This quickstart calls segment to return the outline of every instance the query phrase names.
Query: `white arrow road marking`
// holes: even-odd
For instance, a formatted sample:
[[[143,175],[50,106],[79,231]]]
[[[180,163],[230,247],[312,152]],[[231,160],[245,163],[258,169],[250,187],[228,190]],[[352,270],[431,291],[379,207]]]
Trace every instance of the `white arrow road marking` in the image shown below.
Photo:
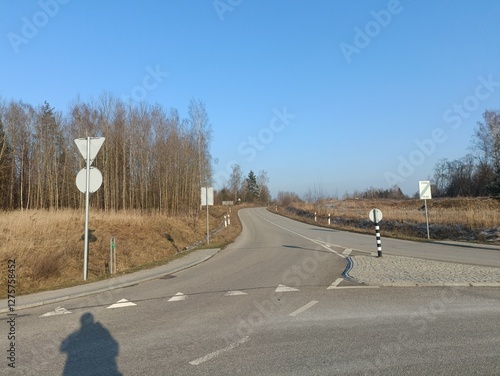
[[[132,306],[136,306],[137,304],[131,302],[126,299],[122,299],[118,301],[118,302],[107,307],[107,309],[121,308],[124,307]]]
[[[224,296],[232,296],[247,295],[247,293],[242,291],[229,291],[225,293]]]
[[[57,315],[67,314],[71,314],[72,312],[66,309],[61,307],[57,307],[54,311],[49,312],[42,315],[39,317],[45,317]]]
[[[332,289],[337,288],[337,287],[343,280],[343,278],[339,278],[331,284],[327,289]]]
[[[181,292],[179,292],[176,294],[167,301],[169,302],[176,301],[180,301],[188,299],[187,298],[187,296]]]
[[[315,301],[313,300],[297,310],[290,314],[288,315],[291,316],[296,316],[301,313],[305,311],[315,305],[319,301]]]
[[[198,365],[209,360],[218,356],[225,352],[231,350],[248,341],[251,337],[247,336],[238,341],[229,345],[226,347],[213,352],[205,356],[189,362],[189,364],[194,365]]]
[[[290,287],[283,285],[280,284],[276,289],[275,292],[288,292],[299,291],[301,290],[291,287]]]

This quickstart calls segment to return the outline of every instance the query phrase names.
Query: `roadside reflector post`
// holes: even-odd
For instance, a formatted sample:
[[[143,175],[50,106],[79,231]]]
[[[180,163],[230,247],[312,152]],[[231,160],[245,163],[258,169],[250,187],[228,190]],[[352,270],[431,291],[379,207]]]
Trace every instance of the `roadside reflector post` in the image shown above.
[[[230,215],[228,214],[227,218],[228,216],[228,225],[232,224],[231,223],[230,219]]]
[[[370,211],[369,216],[370,220],[375,223],[376,240],[377,246],[377,255],[378,257],[382,257],[382,251],[381,240],[379,222],[382,218],[383,217],[382,212],[378,209],[374,209]]]
[[[227,227],[227,217],[228,216],[224,215],[224,227]]]
[[[317,222],[317,214],[315,211],[314,216],[314,221]]]
[[[328,213],[328,225],[330,225],[331,221],[330,217],[330,213]]]

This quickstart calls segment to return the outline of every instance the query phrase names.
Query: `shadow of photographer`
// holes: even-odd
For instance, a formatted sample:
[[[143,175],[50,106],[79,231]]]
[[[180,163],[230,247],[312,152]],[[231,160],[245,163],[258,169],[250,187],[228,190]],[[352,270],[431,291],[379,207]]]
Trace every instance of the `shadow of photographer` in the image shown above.
[[[116,359],[119,353],[119,344],[112,336],[108,330],[100,322],[95,322],[92,314],[87,312],[80,317],[81,327],[64,339],[60,346],[60,351],[67,354],[67,358],[62,375],[64,376],[85,375],[98,375],[121,376],[122,374],[118,371]]]

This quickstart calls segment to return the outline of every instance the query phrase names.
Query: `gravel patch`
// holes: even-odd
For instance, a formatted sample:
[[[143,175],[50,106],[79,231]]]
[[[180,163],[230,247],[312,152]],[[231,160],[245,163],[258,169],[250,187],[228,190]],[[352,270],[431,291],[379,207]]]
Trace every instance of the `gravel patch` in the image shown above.
[[[380,258],[369,256],[352,256],[351,258],[353,265],[349,275],[358,282],[369,285],[392,286],[429,286],[438,285],[449,286],[453,285],[482,286],[500,286],[500,268],[469,265],[404,257],[385,255]]]

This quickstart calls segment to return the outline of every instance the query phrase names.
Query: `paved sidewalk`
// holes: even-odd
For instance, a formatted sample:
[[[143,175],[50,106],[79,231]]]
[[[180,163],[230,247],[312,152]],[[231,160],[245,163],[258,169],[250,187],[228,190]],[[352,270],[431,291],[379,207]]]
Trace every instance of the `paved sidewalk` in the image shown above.
[[[121,288],[160,277],[167,274],[171,274],[188,268],[203,262],[214,256],[221,249],[201,249],[190,253],[165,265],[151,269],[144,270],[100,281],[57,290],[44,292],[21,296],[16,296],[15,310],[48,304],[79,297],[95,294],[114,289]],[[4,313],[8,312],[8,301],[5,299],[0,301],[0,313]]]
[[[388,286],[486,286],[500,287],[500,268],[470,265],[397,256],[385,255],[380,258],[370,255],[363,256],[362,255],[351,256],[352,264],[352,268],[348,274],[358,282],[369,285]]]

